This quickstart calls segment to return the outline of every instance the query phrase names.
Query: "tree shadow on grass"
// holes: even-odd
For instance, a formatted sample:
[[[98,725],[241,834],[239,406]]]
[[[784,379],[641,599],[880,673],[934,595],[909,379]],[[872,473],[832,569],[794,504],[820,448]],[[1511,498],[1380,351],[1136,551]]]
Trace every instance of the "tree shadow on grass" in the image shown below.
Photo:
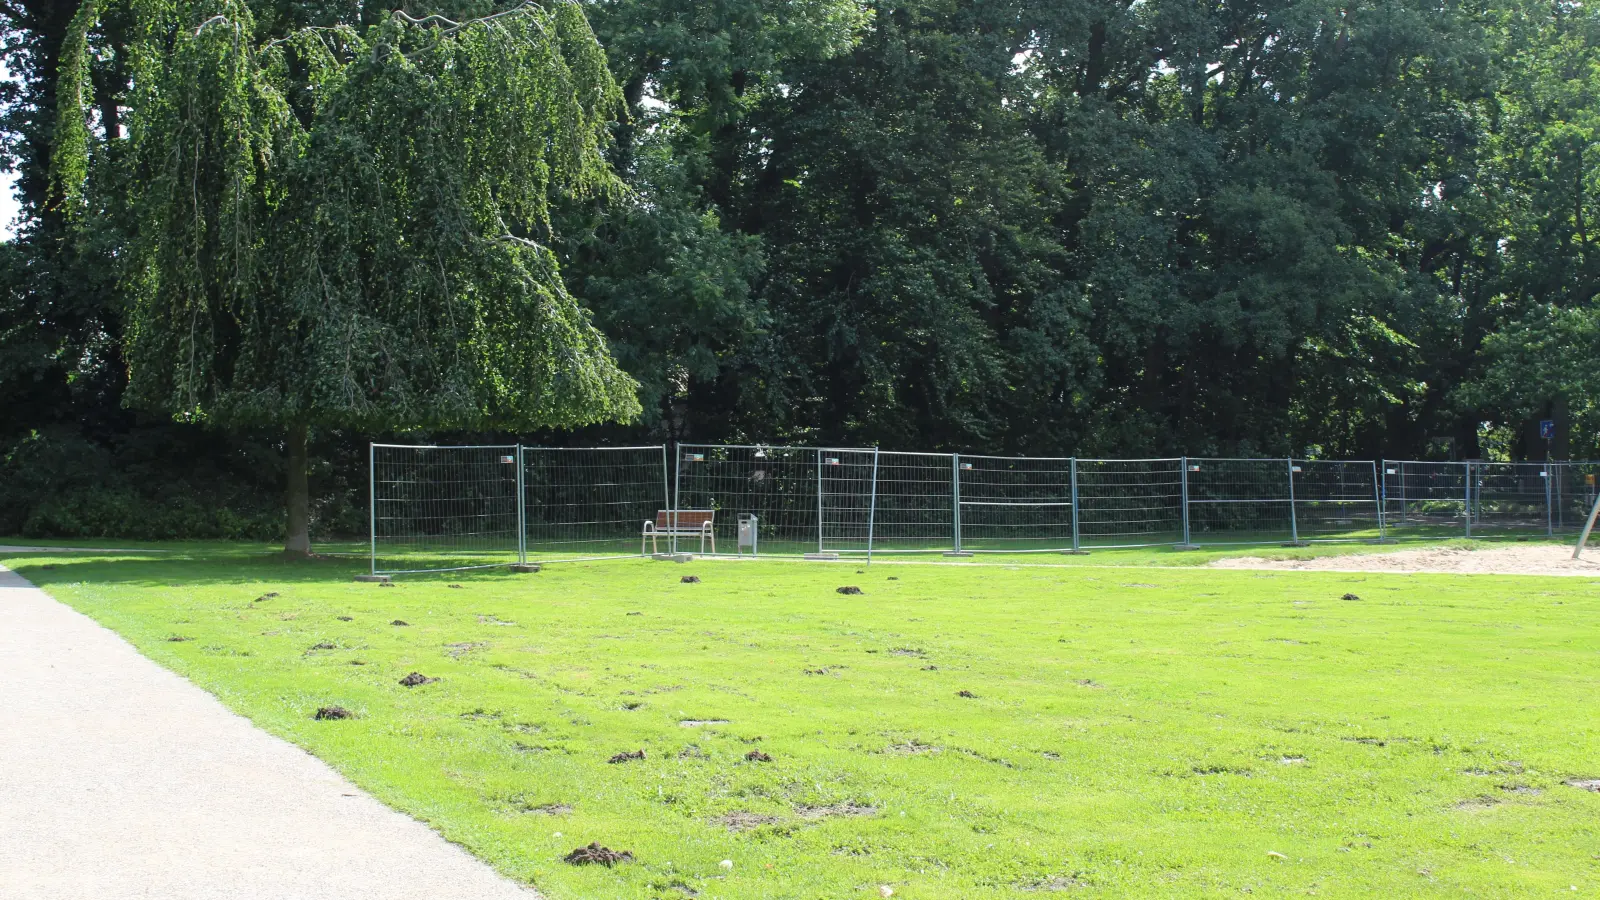
[[[370,571],[370,560],[365,554],[352,549],[322,550],[311,559],[285,557],[281,552],[264,550],[259,544],[242,545],[177,545],[161,555],[59,552],[2,554],[0,563],[40,588],[76,584],[121,584],[160,587],[209,586],[230,584],[352,586],[354,577]],[[407,582],[459,580],[465,572],[410,573],[404,577]],[[419,557],[407,559],[408,567],[424,568],[462,565],[462,559],[433,559]],[[516,577],[501,566],[471,572],[473,578]]]

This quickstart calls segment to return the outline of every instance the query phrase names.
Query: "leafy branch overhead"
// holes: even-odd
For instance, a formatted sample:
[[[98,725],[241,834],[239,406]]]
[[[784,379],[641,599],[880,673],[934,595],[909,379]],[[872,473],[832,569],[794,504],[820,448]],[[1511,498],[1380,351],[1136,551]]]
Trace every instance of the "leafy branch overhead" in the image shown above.
[[[361,427],[563,427],[633,418],[638,412],[634,381],[618,368],[588,314],[565,289],[552,250],[551,204],[623,191],[600,151],[621,100],[602,51],[576,3],[553,0],[464,21],[396,14],[362,30],[349,26],[302,28],[270,40],[259,38],[250,6],[242,0],[113,0],[133,23],[124,146],[91,160],[93,118],[86,88],[92,38],[105,8],[87,0],[74,19],[63,61],[53,180],[59,201],[77,221],[113,207],[132,224],[120,271],[130,306],[125,342],[131,405],[161,409],[187,419],[246,425],[333,424]]]

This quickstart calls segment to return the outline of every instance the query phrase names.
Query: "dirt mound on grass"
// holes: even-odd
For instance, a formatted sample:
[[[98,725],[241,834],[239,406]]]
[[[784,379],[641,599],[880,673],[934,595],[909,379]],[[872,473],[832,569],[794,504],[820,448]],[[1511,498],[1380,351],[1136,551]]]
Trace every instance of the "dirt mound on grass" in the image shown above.
[[[343,720],[356,718],[354,713],[340,706],[334,705],[321,707],[317,710],[314,716],[314,720]]]
[[[841,586],[836,589],[837,593],[845,595],[859,595],[863,593],[858,586]]]
[[[836,817],[863,817],[876,815],[878,811],[877,807],[851,802],[847,802],[820,806],[801,806],[796,810],[800,818],[810,821]]]
[[[641,749],[636,751],[625,751],[612,756],[607,762],[611,764],[618,764],[636,760],[642,760],[646,758],[646,752]]]
[[[418,686],[437,682],[439,678],[428,677],[414,671],[400,679],[398,683],[403,686],[410,687]]]
[[[734,832],[750,831],[765,825],[775,824],[783,820],[776,816],[744,811],[735,811],[716,817],[715,822]]]
[[[1600,549],[1592,550],[1584,559],[1572,560],[1572,548],[1551,544],[1505,545],[1486,544],[1470,548],[1446,547],[1299,558],[1275,558],[1243,556],[1218,559],[1208,564],[1207,568],[1347,572],[1600,576]]]
[[[614,851],[601,845],[597,842],[593,842],[587,846],[578,848],[563,857],[563,861],[573,865],[588,865],[595,864],[609,867],[624,862],[631,862],[634,858],[630,851]]]

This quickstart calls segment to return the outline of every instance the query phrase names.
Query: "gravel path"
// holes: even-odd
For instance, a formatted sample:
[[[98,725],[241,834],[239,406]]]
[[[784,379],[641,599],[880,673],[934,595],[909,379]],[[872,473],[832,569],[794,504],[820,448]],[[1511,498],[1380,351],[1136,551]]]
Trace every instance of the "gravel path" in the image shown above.
[[[0,567],[0,816],[0,895],[9,900],[192,900],[451,900],[537,900],[537,894],[519,887],[418,822],[379,803],[306,752],[258,729],[193,684],[144,658],[118,636]]]
[[[1527,545],[1487,545],[1474,549],[1442,548],[1347,554],[1293,559],[1243,556],[1218,559],[1208,564],[1210,568],[1389,573],[1508,574],[1600,577],[1600,547],[1590,547],[1580,560],[1572,560],[1572,548],[1556,545],[1531,543]]]

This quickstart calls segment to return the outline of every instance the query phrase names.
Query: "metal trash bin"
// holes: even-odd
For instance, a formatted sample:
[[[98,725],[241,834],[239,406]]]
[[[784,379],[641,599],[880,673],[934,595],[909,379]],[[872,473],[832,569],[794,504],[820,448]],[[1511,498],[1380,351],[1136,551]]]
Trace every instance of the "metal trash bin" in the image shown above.
[[[758,517],[753,514],[737,514],[737,542],[736,555],[742,555],[747,547],[752,556],[757,555],[758,528]]]

